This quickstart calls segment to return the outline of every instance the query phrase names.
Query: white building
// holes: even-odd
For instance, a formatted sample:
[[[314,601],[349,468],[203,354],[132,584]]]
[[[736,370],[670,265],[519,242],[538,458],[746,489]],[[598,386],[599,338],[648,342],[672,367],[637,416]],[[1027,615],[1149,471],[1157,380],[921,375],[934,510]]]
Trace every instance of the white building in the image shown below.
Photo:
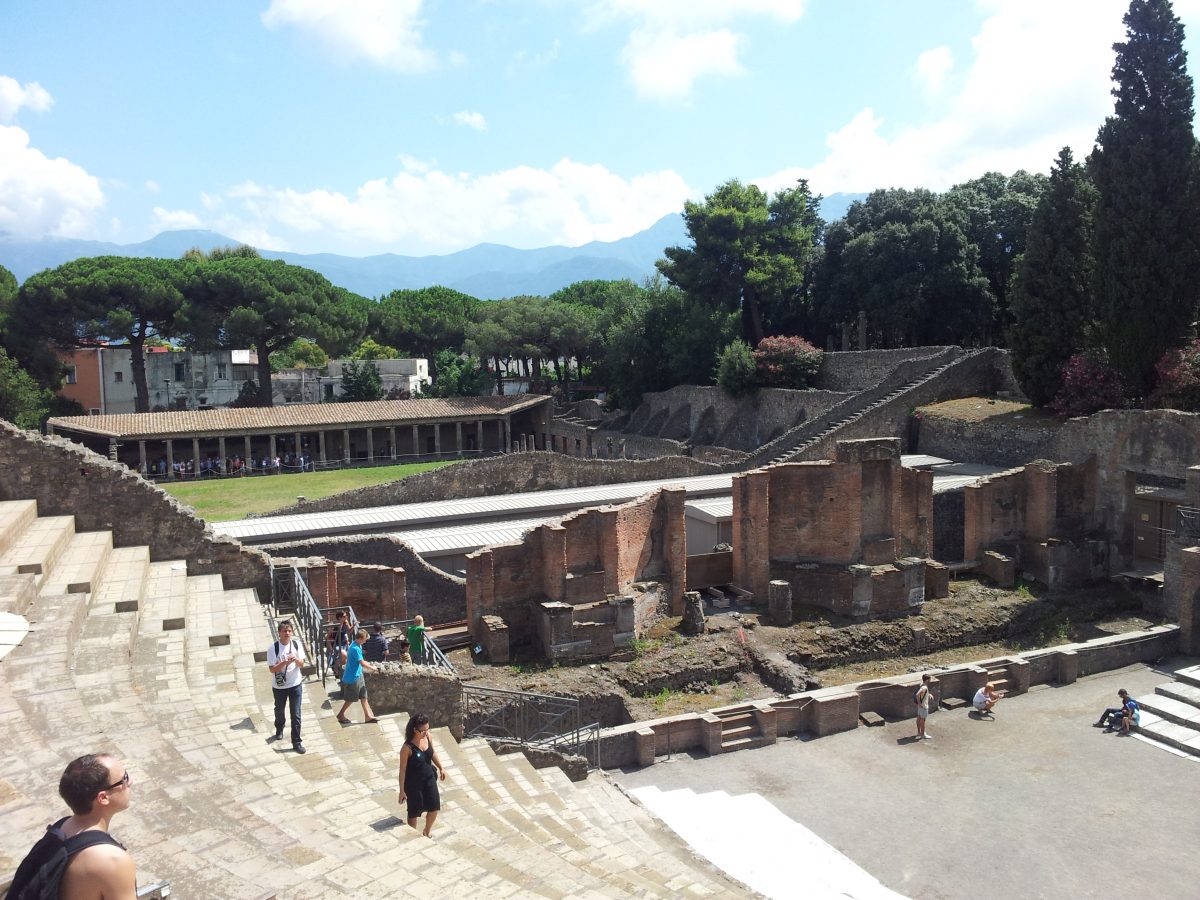
[[[283,369],[273,375],[272,382],[274,402],[278,405],[301,403],[316,403],[334,400],[342,395],[342,365],[348,365],[353,361],[346,359],[329,360],[325,369],[298,368]],[[394,391],[404,392],[405,396],[414,396],[421,392],[423,386],[431,382],[426,359],[405,358],[357,361],[360,366],[370,363],[374,364],[380,374],[384,398]]]

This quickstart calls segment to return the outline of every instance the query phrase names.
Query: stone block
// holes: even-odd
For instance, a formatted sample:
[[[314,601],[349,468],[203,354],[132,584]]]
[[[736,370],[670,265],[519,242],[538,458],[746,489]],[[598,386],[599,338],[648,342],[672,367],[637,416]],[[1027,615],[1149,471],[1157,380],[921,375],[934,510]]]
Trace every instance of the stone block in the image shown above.
[[[1055,681],[1059,684],[1071,684],[1077,681],[1080,673],[1080,656],[1075,650],[1059,650],[1056,655]]]
[[[85,593],[91,593],[92,589],[92,585],[90,581],[81,581],[67,584],[67,592],[70,594]]]
[[[184,630],[185,626],[185,620],[183,617],[164,619],[162,622],[162,630],[165,631]]]
[[[722,752],[722,723],[720,718],[711,713],[705,712],[698,715],[701,732],[701,745],[708,754],[715,755]]]
[[[656,734],[653,728],[647,727],[641,727],[635,733],[635,742],[637,758],[637,764],[641,767],[653,765],[656,757]]]
[[[208,644],[210,647],[229,646],[231,641],[229,634],[223,634],[219,635],[213,635],[208,637]]]
[[[872,567],[864,565],[853,565],[848,568],[852,581],[852,589],[850,609],[851,616],[857,620],[864,620],[870,615],[872,606],[873,585],[872,581],[873,571]]]
[[[852,730],[857,727],[859,714],[859,694],[854,691],[826,696],[813,697],[809,719],[811,732],[817,737]]]
[[[838,463],[859,463],[867,461],[892,460],[899,462],[901,455],[901,441],[897,438],[866,438],[868,439],[841,440],[836,443],[835,458]]]
[[[982,556],[982,572],[1000,587],[1006,589],[1014,589],[1016,582],[1016,575],[1015,560],[1011,557],[996,551],[985,551]]]
[[[115,607],[115,612],[119,613],[134,612],[138,611],[140,607],[139,600],[125,600],[116,602]]]
[[[933,559],[927,559],[925,567],[925,595],[927,599],[941,599],[949,596],[949,568]]]
[[[778,732],[778,719],[777,710],[768,702],[760,702],[755,704],[753,716],[761,737],[762,745],[774,744],[777,740]]]
[[[866,711],[859,714],[859,720],[865,725],[869,727],[876,727],[884,725],[886,721],[882,716],[874,712]]]
[[[1008,664],[1008,669],[1010,686],[1009,693],[1014,694],[1024,693],[1029,690],[1031,681],[1031,667],[1028,661],[1021,659],[1017,659]]]
[[[684,609],[681,626],[682,631],[686,634],[693,635],[705,634],[706,628],[706,623],[703,600],[699,592],[693,591],[687,591],[684,595]]]

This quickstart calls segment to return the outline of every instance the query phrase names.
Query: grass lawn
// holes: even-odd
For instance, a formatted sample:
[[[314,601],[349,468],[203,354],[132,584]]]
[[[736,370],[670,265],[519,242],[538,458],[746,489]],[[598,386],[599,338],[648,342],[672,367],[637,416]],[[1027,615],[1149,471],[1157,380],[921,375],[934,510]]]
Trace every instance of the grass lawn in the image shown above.
[[[184,504],[193,507],[199,516],[211,522],[241,519],[252,513],[270,512],[294,504],[298,495],[313,500],[357,488],[396,480],[420,472],[453,464],[445,461],[344,469],[310,473],[253,476],[194,482],[159,482],[162,487]]]

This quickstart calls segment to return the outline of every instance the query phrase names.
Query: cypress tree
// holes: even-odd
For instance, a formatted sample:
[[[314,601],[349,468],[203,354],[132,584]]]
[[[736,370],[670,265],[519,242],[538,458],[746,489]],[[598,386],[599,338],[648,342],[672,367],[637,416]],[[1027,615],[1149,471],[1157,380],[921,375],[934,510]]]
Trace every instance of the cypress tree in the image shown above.
[[[1113,71],[1115,110],[1100,129],[1092,159],[1092,173],[1099,197],[1095,220],[1096,295],[1101,309],[1101,336],[1111,361],[1137,398],[1147,397],[1154,385],[1154,365],[1166,350],[1181,343],[1195,312],[1199,287],[1197,282],[1196,143],[1192,128],[1194,91],[1183,48],[1184,30],[1168,0],[1133,0],[1124,19],[1127,40],[1113,45],[1117,55]]]
[[[1074,162],[1070,148],[1064,146],[1052,168],[1047,188],[1040,198],[1029,227],[1026,250],[1019,260],[1010,300],[1014,320],[1010,333],[1014,372],[1026,396],[1038,407],[1049,403],[1060,390],[1062,368],[1073,355],[1083,349],[1086,328],[1094,321],[1095,307],[1093,290],[1094,266],[1091,245],[1096,193],[1082,166]]]

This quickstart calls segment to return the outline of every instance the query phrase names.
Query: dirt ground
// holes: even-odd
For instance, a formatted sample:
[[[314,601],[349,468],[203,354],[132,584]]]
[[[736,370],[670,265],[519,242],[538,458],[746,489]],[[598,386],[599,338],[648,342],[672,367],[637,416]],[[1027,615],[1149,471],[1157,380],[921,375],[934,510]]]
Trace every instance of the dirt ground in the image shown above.
[[[709,614],[707,634],[694,638],[680,634],[678,618],[663,620],[625,654],[602,662],[556,665],[518,655],[510,666],[494,666],[473,660],[469,650],[455,651],[450,657],[464,681],[493,687],[579,697],[606,726],[717,707],[822,686],[844,684],[1082,640],[1143,628],[1159,622],[1142,615],[1140,600],[1115,585],[1104,584],[1052,594],[1035,586],[1005,591],[973,578],[952,581],[950,597],[926,602],[921,614],[894,620],[855,624],[822,610],[799,610],[793,627],[772,627],[752,608]]]
[[[924,416],[944,418],[964,422],[981,422],[992,418],[1010,419],[1040,426],[1056,425],[1062,422],[1047,409],[1036,409],[1027,403],[982,397],[968,397],[920,407],[919,412]]]

